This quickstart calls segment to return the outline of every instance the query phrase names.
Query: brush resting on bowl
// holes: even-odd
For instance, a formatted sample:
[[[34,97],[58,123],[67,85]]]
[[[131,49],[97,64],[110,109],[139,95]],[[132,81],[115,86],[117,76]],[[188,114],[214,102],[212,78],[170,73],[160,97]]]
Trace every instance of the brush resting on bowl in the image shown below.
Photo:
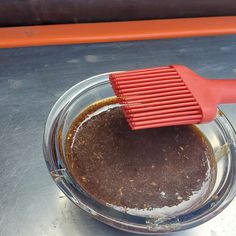
[[[185,66],[181,65],[170,65],[168,66],[142,69],[115,73],[111,73],[109,77],[112,87],[117,97],[119,97],[120,103],[124,105],[123,110],[126,118],[132,129],[141,129],[167,126],[206,123],[212,121],[216,118],[217,112],[217,105],[227,103],[236,103],[236,80],[233,79],[229,80],[224,79],[218,80],[212,80],[206,79],[197,74]]]
[[[220,213],[235,198],[236,148],[236,134],[231,124],[223,112],[219,110],[214,121],[204,124],[132,131],[127,124],[117,101],[114,97],[114,92],[109,81],[109,73],[105,73],[80,82],[63,94],[53,107],[48,117],[44,131],[43,148],[45,160],[49,171],[56,184],[75,205],[79,207],[98,220],[121,230],[138,233],[157,234],[174,232],[191,228],[204,223]]]

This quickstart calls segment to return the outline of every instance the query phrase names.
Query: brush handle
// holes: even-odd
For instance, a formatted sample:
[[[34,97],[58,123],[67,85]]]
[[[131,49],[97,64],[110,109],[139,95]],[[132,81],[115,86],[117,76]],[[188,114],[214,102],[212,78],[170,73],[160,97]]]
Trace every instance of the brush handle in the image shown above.
[[[232,103],[236,103],[236,79],[222,79],[218,80],[210,80],[210,85],[213,90],[214,94],[214,95],[217,99],[217,101],[219,104]]]

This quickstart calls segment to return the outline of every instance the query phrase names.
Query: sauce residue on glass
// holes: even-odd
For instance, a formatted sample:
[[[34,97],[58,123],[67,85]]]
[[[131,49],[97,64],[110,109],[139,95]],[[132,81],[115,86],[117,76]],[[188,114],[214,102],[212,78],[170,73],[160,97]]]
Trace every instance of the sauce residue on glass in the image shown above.
[[[81,113],[73,123],[67,135],[66,152],[66,165],[76,182],[88,193],[99,202],[107,205],[116,209],[137,215],[171,215],[192,210],[200,206],[209,196],[214,186],[216,175],[216,165],[213,151],[207,140],[197,127],[191,125],[181,126],[175,126],[132,131],[127,122],[123,114],[121,107],[117,104],[116,98],[110,98],[98,102],[88,107],[85,111]]]

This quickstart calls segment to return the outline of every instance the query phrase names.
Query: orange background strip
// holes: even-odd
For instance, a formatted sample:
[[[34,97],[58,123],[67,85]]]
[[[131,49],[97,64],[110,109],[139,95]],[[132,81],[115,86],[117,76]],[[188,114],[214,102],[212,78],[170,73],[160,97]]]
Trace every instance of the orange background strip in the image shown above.
[[[16,27],[0,28],[0,48],[8,48],[30,46],[50,45],[67,44],[93,43],[138,40],[185,37],[218,35],[231,34],[236,34],[236,16],[230,16],[228,17],[212,17],[194,18],[159,20],[132,21],[128,22],[89,23],[40,26],[32,26]]]

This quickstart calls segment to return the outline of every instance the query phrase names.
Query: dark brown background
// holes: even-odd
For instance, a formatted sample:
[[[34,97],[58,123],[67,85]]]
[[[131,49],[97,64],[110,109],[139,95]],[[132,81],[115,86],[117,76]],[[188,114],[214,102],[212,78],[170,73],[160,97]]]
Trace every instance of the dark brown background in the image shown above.
[[[130,20],[153,19],[173,18],[186,17],[219,16],[236,15],[236,0],[151,0],[7,0],[0,0],[0,26],[29,25],[47,24],[66,23],[116,21]]]

